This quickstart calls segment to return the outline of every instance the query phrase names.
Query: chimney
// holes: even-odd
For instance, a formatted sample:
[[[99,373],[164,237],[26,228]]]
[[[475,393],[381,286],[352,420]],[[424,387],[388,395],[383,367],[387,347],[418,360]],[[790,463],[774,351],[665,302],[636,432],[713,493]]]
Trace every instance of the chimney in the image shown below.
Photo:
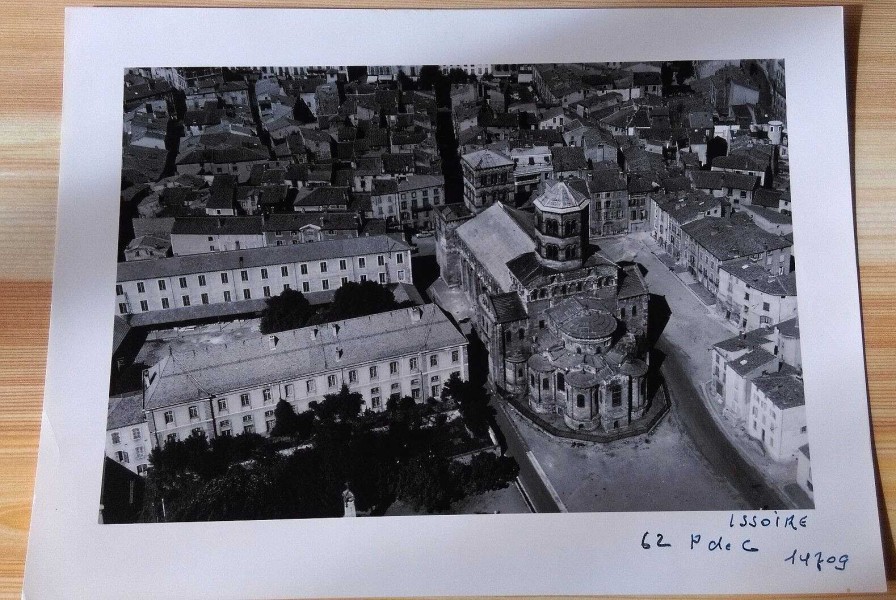
[[[268,346],[270,350],[271,350],[275,349],[279,341],[279,339],[275,334],[274,336],[273,334],[268,336]]]
[[[340,330],[340,326],[338,323],[334,323],[332,327],[333,327],[334,335],[338,337],[339,332]]]
[[[341,347],[337,347],[336,350],[336,357],[337,361],[341,361],[341,360],[343,356],[343,350]]]
[[[319,330],[317,327],[314,327],[311,332],[311,336],[312,340],[316,340],[318,338]]]
[[[414,306],[410,309],[410,313],[411,321],[414,322],[420,321],[422,317],[422,308]]]

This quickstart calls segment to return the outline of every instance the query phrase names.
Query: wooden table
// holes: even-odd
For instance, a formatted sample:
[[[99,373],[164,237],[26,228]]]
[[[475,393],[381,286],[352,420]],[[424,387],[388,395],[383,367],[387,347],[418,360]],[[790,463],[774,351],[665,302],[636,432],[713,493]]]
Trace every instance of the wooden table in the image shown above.
[[[26,3],[19,0],[0,0],[0,597],[20,596],[27,540],[43,390],[53,254],[63,58],[63,1],[57,0]],[[896,574],[890,521],[896,518],[896,373],[893,367],[896,345],[896,210],[896,0],[849,1],[847,11],[847,72],[851,110],[859,261],[872,418],[890,596],[896,598]],[[589,4],[576,1],[554,2],[555,7],[718,6],[773,4],[768,2],[704,2],[643,0],[637,3],[621,1]],[[489,0],[409,1],[365,1],[363,7],[485,7],[500,4]],[[208,0],[190,5],[238,6],[250,3],[225,0]],[[310,7],[310,2],[264,2],[269,6]],[[500,5],[545,8],[540,4],[524,0]],[[133,1],[129,5],[180,5],[176,2]],[[74,0],[68,4],[113,5],[105,1]],[[337,0],[330,7],[360,6],[350,0]],[[790,5],[837,4],[811,1],[780,3]]]

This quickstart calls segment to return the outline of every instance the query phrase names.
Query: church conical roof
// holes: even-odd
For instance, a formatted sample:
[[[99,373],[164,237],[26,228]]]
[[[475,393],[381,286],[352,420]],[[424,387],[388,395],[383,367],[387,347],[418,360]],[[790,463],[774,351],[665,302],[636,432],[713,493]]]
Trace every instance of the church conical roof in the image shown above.
[[[584,194],[570,187],[564,182],[549,183],[545,191],[533,201],[535,205],[539,210],[551,212],[561,212],[569,210],[577,210],[583,207],[588,201],[588,197]]]

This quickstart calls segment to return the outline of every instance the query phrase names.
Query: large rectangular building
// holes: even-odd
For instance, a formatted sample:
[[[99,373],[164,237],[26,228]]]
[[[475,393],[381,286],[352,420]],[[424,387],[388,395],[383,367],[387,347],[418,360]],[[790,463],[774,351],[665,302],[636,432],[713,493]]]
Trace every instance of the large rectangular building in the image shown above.
[[[365,410],[382,411],[391,395],[408,396],[419,402],[440,396],[443,384],[455,373],[465,381],[469,376],[466,338],[435,304],[430,304],[267,335],[258,333],[205,347],[169,353],[144,373],[143,407],[153,446],[163,446],[167,441],[181,440],[194,433],[210,437],[269,432],[275,424],[274,409],[280,399],[288,401],[298,413],[308,410],[310,401],[322,401],[325,395],[338,393],[343,385],[363,396]]]
[[[280,294],[288,287],[305,293],[334,290],[349,281],[358,282],[369,280],[383,284],[412,282],[410,245],[387,235],[332,240],[313,243],[216,252],[142,261],[123,262],[118,264],[116,290],[117,314],[141,313],[194,306],[256,300]]]

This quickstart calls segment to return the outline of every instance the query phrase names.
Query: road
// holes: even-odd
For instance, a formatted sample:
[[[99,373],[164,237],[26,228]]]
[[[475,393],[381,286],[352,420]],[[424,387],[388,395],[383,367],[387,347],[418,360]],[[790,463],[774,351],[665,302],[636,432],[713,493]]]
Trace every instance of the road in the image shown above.
[[[656,347],[666,355],[663,365],[663,371],[666,383],[673,400],[673,408],[694,443],[715,471],[728,480],[755,509],[782,509],[790,506],[781,499],[774,489],[769,487],[760,473],[747,462],[719,428],[690,379],[681,366],[681,352],[672,344],[662,338]]]
[[[504,404],[499,400],[493,400],[491,404],[495,409],[495,415],[498,426],[504,435],[507,446],[507,453],[517,460],[520,470],[518,478],[536,513],[559,513],[561,510],[536,470],[529,458],[529,449],[506,414]]]
[[[641,241],[630,236],[601,243],[607,253],[612,258],[634,260],[648,269],[645,278],[651,293],[664,297],[671,314],[655,347],[665,355],[663,366],[666,381],[674,400],[673,407],[694,443],[715,471],[727,479],[754,508],[784,508],[788,506],[732,444],[721,430],[701,398],[696,386],[710,378],[710,364],[709,348],[714,344],[735,335],[726,325],[697,299],[694,295]]]

